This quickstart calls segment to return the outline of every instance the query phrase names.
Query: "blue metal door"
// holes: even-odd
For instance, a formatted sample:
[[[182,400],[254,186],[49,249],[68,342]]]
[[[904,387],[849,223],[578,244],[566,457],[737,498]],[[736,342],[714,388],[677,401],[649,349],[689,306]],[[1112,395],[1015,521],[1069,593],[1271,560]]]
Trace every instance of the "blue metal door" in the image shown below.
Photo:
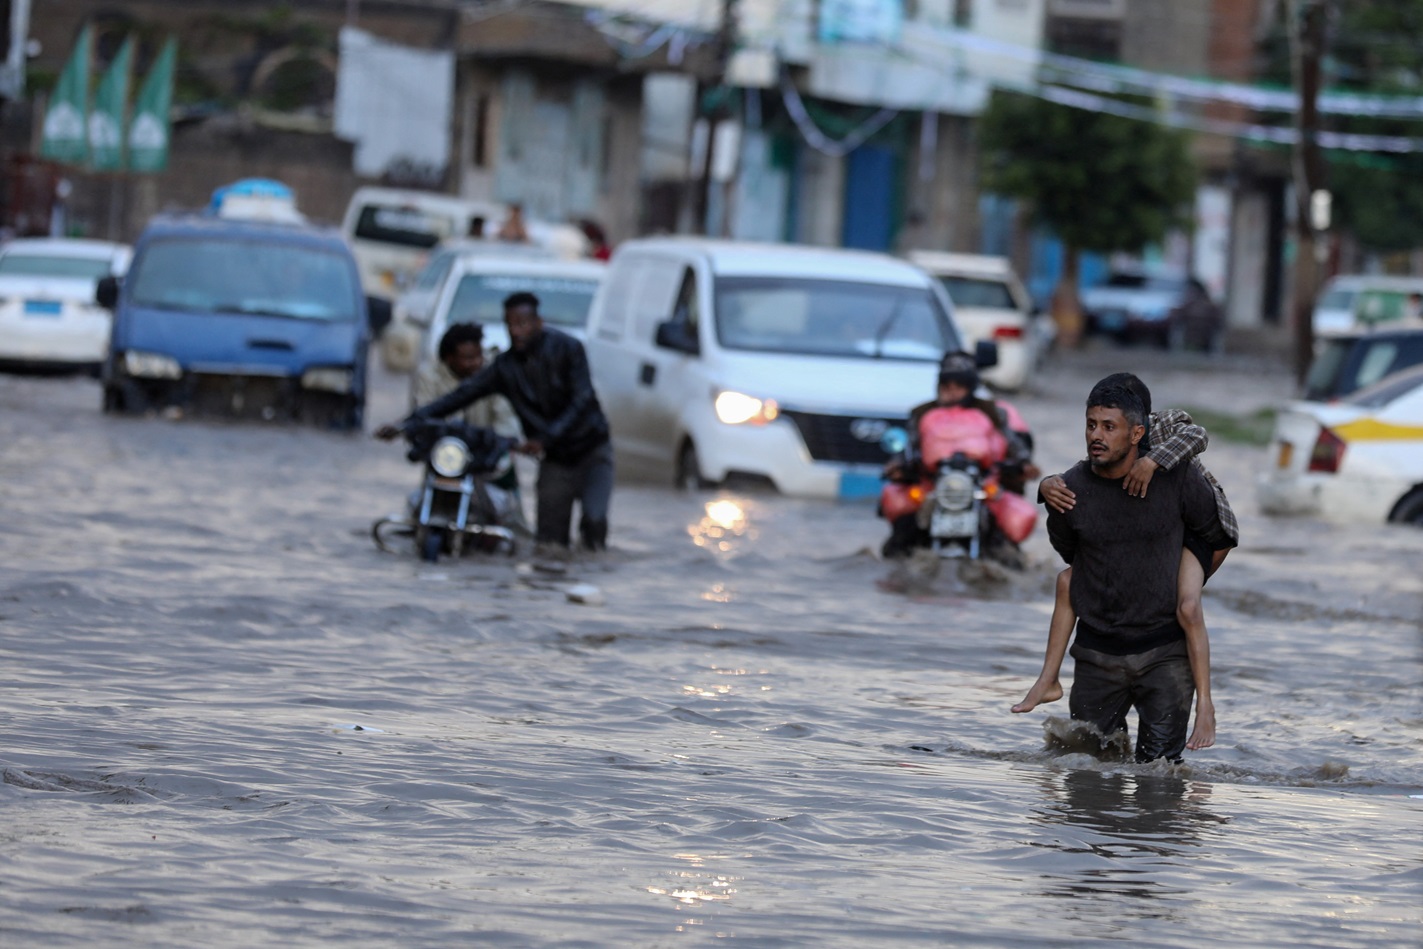
[[[842,219],[842,244],[846,247],[882,251],[890,249],[894,239],[897,160],[896,150],[874,145],[864,145],[849,153],[846,160],[844,213]]]

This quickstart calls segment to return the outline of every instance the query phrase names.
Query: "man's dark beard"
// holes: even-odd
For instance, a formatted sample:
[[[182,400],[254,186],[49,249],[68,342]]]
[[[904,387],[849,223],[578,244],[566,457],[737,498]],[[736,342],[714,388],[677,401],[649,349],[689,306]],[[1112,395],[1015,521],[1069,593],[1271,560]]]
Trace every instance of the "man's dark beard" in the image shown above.
[[[1118,453],[1111,456],[1105,456],[1100,460],[1093,459],[1089,454],[1087,461],[1094,472],[1111,467],[1118,463],[1129,455],[1131,451],[1131,446],[1127,446]]]

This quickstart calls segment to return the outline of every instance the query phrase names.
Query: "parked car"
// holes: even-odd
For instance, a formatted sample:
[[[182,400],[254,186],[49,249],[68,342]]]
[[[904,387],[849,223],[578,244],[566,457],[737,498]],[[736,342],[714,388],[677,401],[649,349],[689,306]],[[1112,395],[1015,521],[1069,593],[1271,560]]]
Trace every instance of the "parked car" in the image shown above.
[[[424,360],[438,359],[439,341],[449,327],[456,323],[479,323],[483,327],[485,348],[491,355],[508,348],[509,340],[503,317],[503,301],[514,292],[533,292],[540,300],[540,315],[546,324],[583,339],[591,304],[607,269],[607,264],[590,260],[573,261],[478,255],[460,257],[455,260],[434,305],[422,347]]]
[[[397,372],[407,372],[415,368],[420,359],[421,343],[432,318],[432,313],[456,261],[463,257],[487,256],[508,259],[558,260],[558,256],[546,248],[530,244],[512,243],[483,239],[459,239],[443,242],[433,251],[429,260],[410,286],[397,297],[394,303],[391,324],[380,337],[380,350],[383,364],[387,369]]]
[[[21,238],[0,246],[0,365],[47,370],[98,370],[108,349],[111,319],[108,311],[96,304],[94,297],[99,278],[123,274],[132,253],[128,245],[101,241],[58,238]]]
[[[368,294],[393,299],[425,265],[432,249],[445,240],[496,233],[510,212],[503,204],[420,190],[373,187],[361,187],[352,196],[341,224],[358,261],[363,285]],[[590,244],[581,230],[572,225],[530,220],[525,225],[530,244],[546,248],[567,259],[587,256]]]
[[[168,407],[247,418],[313,421],[356,430],[361,425],[365,401],[368,308],[381,305],[363,297],[354,257],[339,232],[313,226],[192,215],[154,218],[136,242],[132,264],[122,281],[107,276],[98,283],[97,300],[114,313],[109,352],[103,367],[104,409],[110,412],[137,412]]]
[[[1351,332],[1370,327],[1392,328],[1392,324],[1405,322],[1418,315],[1409,311],[1408,297],[1423,293],[1423,278],[1379,275],[1341,275],[1330,279],[1319,294],[1312,315],[1313,328],[1316,334],[1325,335]]]
[[[1006,257],[917,250],[908,253],[909,260],[927,271],[943,285],[954,305],[954,317],[968,342],[991,341],[997,344],[998,365],[983,372],[984,379],[999,390],[1017,391],[1023,387],[1040,361],[1045,339],[1040,325],[1048,322],[1037,317],[1028,294]]]
[[[661,236],[624,243],[614,253],[590,314],[586,343],[595,386],[610,423],[620,471],[673,479],[684,488],[721,482],[731,476],[748,476],[788,494],[844,498],[878,496],[888,430],[904,423],[911,408],[934,396],[941,355],[963,347],[950,299],[939,282],[904,260],[868,252]],[[981,365],[997,361],[993,343],[983,343]]]
[[[1171,312],[1187,300],[1191,279],[1187,274],[1169,271],[1143,270],[1112,272],[1104,283],[1086,289],[1080,294],[1089,332],[1112,336],[1124,342],[1152,341],[1166,347],[1171,341]]]
[[[1423,364],[1389,376],[1334,403],[1298,402],[1289,405],[1277,418],[1272,447],[1276,468],[1262,475],[1257,489],[1261,510],[1273,514],[1318,514],[1338,520],[1368,523],[1391,521],[1423,527]]]
[[[1401,330],[1356,331],[1321,337],[1316,342],[1315,356],[1307,373],[1301,397],[1306,400],[1324,402],[1336,400],[1374,383],[1395,372],[1423,362],[1423,329]]]

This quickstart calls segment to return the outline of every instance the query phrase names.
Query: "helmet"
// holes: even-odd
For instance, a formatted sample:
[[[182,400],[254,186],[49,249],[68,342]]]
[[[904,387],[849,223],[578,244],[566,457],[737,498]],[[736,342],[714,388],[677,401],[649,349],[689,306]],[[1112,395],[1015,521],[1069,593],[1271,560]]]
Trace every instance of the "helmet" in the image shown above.
[[[971,393],[979,386],[980,382],[976,360],[972,354],[962,351],[946,353],[941,362],[939,373],[939,384],[950,382],[965,386]]]

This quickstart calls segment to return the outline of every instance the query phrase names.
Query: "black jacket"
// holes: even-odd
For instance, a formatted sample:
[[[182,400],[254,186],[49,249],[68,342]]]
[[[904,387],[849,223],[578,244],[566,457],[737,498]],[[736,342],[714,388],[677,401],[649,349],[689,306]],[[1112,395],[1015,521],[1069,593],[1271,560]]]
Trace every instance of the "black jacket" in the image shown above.
[[[498,354],[492,363],[448,394],[414,411],[410,418],[440,418],[486,396],[499,393],[509,400],[528,440],[541,442],[547,460],[559,464],[573,464],[609,440],[609,425],[593,389],[585,350],[579,341],[558,330],[547,327],[525,352],[512,349]]]

